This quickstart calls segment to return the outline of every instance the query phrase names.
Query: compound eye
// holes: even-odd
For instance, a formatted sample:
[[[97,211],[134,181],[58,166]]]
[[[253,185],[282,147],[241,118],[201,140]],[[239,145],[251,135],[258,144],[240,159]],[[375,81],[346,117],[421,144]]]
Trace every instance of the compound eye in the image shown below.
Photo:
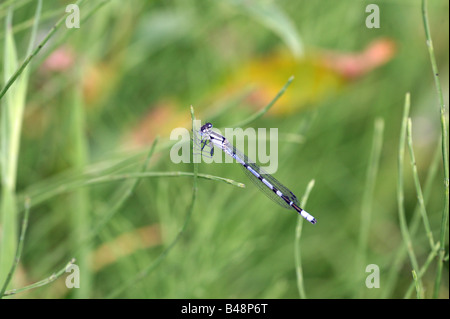
[[[201,131],[204,132],[212,128],[212,124],[211,123],[207,123],[201,127]]]

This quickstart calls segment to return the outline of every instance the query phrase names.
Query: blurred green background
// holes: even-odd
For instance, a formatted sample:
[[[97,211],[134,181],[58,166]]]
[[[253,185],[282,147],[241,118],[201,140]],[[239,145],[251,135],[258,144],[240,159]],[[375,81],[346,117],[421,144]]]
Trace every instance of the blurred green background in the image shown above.
[[[269,112],[248,127],[279,129],[279,167],[275,176],[301,198],[310,180],[315,181],[305,209],[318,219],[317,225],[303,224],[299,243],[305,295],[309,298],[403,298],[413,282],[411,263],[404,250],[397,205],[397,156],[405,94],[410,91],[413,138],[419,177],[424,184],[440,141],[439,106],[423,28],[421,1],[372,1],[379,6],[380,28],[366,27],[368,1],[301,0],[265,1],[226,0],[222,1],[92,1],[80,4],[80,28],[68,29],[64,21],[31,63],[17,166],[17,228],[23,216],[23,201],[28,195],[32,204],[22,257],[10,288],[18,288],[42,280],[63,267],[73,256],[81,271],[80,289],[69,289],[65,286],[66,274],[51,284],[19,294],[15,298],[299,298],[295,258],[297,215],[272,203],[249,182],[237,164],[199,164],[199,172],[229,178],[246,184],[245,189],[213,180],[197,179],[198,190],[191,215],[193,177],[142,178],[133,189],[134,178],[88,185],[88,180],[140,172],[154,139],[160,136],[147,170],[152,172],[193,171],[193,164],[173,164],[170,159],[170,133],[176,126],[191,129],[189,105],[194,105],[196,118],[220,128],[230,127],[259,111],[273,99],[292,74],[296,78]],[[25,58],[37,1],[2,1],[0,5],[0,60],[5,61],[6,21],[10,4],[14,4],[12,28],[20,63]],[[449,29],[448,2],[435,0],[428,2],[430,26],[446,104],[448,100]],[[367,229],[360,226],[376,119],[384,121],[381,148]],[[439,238],[444,198],[442,157],[438,157],[437,171],[428,188],[427,213],[435,241]],[[35,43],[39,43],[59,18],[63,17],[69,1],[44,1]],[[409,157],[405,150],[404,183],[406,220],[410,224],[417,200]],[[419,266],[424,265],[431,250],[422,224],[411,237]],[[422,279],[425,298],[433,296],[437,263],[433,260]],[[380,268],[380,288],[367,289],[365,266],[374,263]],[[438,296],[448,299],[448,237],[444,269]],[[129,189],[134,190],[122,203],[121,199]],[[6,82],[2,61],[2,88]],[[416,298],[414,291],[406,296]]]

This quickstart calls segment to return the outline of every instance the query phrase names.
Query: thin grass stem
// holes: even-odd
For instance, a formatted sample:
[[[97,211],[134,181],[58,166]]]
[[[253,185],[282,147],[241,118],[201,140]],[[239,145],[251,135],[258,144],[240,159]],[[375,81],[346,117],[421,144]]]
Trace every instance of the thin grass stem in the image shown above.
[[[76,262],[75,258],[72,258],[64,267],[55,273],[54,273],[50,276],[49,277],[35,283],[18,289],[12,289],[5,292],[4,296],[11,296],[25,291],[44,286],[53,282],[63,275],[70,266]]]
[[[291,76],[286,83],[278,93],[271,101],[271,102],[264,107],[264,108],[250,116],[246,119],[236,124],[231,126],[232,127],[244,127],[263,116],[276,102],[284,93],[288,87],[294,79],[294,76]]]
[[[398,170],[397,193],[398,212],[401,232],[403,239],[404,243],[406,246],[411,265],[414,271],[418,272],[418,264],[416,256],[414,252],[413,246],[410,233],[408,227],[406,220],[404,204],[404,197],[403,174],[403,167],[406,135],[407,125],[407,120],[409,115],[410,105],[410,95],[411,94],[407,93],[405,98],[404,109],[401,128],[400,135],[398,154]],[[423,285],[419,282],[420,287]]]
[[[304,286],[303,272],[301,258],[301,254],[300,241],[302,233],[303,225],[304,218],[298,215],[296,228],[295,232],[294,249],[295,265],[297,281],[297,288],[301,299],[307,299],[306,294]],[[310,193],[315,184],[315,180],[311,180],[308,184],[305,192],[301,200],[301,207],[305,207]]]
[[[191,202],[187,210],[185,219],[183,224],[181,228],[174,239],[167,247],[158,257],[154,262],[144,269],[133,278],[129,281],[114,291],[110,294],[109,298],[113,298],[119,295],[124,291],[152,273],[153,270],[165,259],[168,254],[178,242],[182,236],[185,231],[190,220],[193,212],[198,190],[197,182],[198,170],[198,164],[194,160],[193,165],[193,188],[192,193]],[[191,113],[192,125],[192,129],[194,130],[195,115],[194,114],[194,109],[191,105],[190,109]]]
[[[392,293],[397,282],[399,271],[402,265],[407,254],[406,246],[401,246],[398,250],[392,263],[391,269],[387,277],[385,288],[383,289],[382,298],[388,298]],[[431,193],[433,182],[435,181],[439,166],[440,162],[441,155],[440,142],[436,148],[429,167],[426,178],[424,186],[424,200],[425,206],[428,201]],[[417,203],[411,220],[410,227],[410,232],[412,236],[415,236],[419,228],[421,217],[419,204]]]
[[[32,1],[34,0],[7,0],[0,4],[0,11],[1,11],[13,4],[14,4],[15,8],[17,8],[21,7],[27,3]]]
[[[15,257],[14,262],[8,274],[1,290],[0,291],[0,298],[2,298],[3,297],[8,286],[12,279],[16,269],[18,265],[22,254],[26,231],[27,230],[29,214],[30,210],[30,202],[29,198],[26,198],[25,203],[25,210],[24,217],[23,217],[21,230],[19,240]]]
[[[420,280],[428,269],[431,264],[438,254],[439,250],[440,243],[438,241],[435,246],[429,254],[425,262],[417,274],[417,280]],[[410,298],[411,295],[414,289],[416,283],[412,281],[404,297],[406,299]]]
[[[421,294],[420,286],[418,278],[416,273],[413,269],[412,271],[412,273],[413,279],[415,284],[416,292],[417,299],[422,299]]]
[[[82,245],[82,239],[91,227],[91,218],[90,209],[91,205],[90,194],[86,188],[79,188],[68,197],[71,203],[68,213],[70,214],[71,227],[74,231],[71,234],[71,239],[72,249],[79,248],[80,252],[77,258],[80,269],[84,269],[83,276],[80,280],[80,288],[74,291],[74,297],[84,299],[88,298],[92,287],[92,279],[93,275],[91,271],[89,256],[91,247],[88,245]],[[74,76],[76,80],[70,91],[68,126],[70,148],[67,148],[69,165],[78,173],[82,174],[84,167],[88,166],[89,158],[89,150],[85,127],[86,123],[85,107],[83,97],[82,79],[83,75],[83,67],[81,64],[77,69]]]
[[[358,259],[356,273],[360,274],[361,270],[366,268],[364,266],[366,262],[369,233],[369,229],[372,212],[373,200],[376,181],[383,142],[384,120],[380,118],[376,118],[374,125],[374,132],[371,151],[367,171],[361,210],[361,216],[358,246],[358,254],[357,252]],[[362,289],[359,294],[362,295],[363,291]]]
[[[172,171],[168,172],[153,172],[133,173],[129,173],[96,177],[91,179],[72,182],[61,185],[57,185],[53,188],[43,193],[30,196],[31,197],[33,206],[41,203],[51,198],[74,190],[81,187],[97,185],[126,179],[145,178],[168,177],[192,177],[195,175],[191,172],[177,171]],[[204,179],[223,182],[241,188],[245,188],[245,184],[227,178],[206,174],[199,173],[197,177]]]
[[[142,177],[138,177],[131,181],[131,185],[127,185],[127,189],[119,199],[112,204],[112,208],[108,212],[108,213],[92,230],[87,238],[91,239],[99,233],[100,231],[107,223],[115,215],[134,192],[140,182]],[[144,173],[148,168],[149,163],[154,153],[157,144],[159,140],[159,137],[156,137],[141,168],[141,173]]]
[[[408,147],[411,163],[414,181],[416,189],[419,206],[420,211],[427,236],[430,244],[430,247],[432,250],[435,245],[425,206],[425,203],[419,178],[417,168],[414,152],[413,145],[412,137],[411,118],[408,118],[407,129],[407,141]]]
[[[1,101],[0,105],[1,119],[0,132],[1,140],[0,144],[1,186],[1,195],[0,218],[3,230],[0,234],[0,286],[7,275],[6,271],[13,262],[14,258],[14,254],[17,248],[17,226],[16,187],[17,173],[23,117],[25,107],[29,75],[30,71],[27,68],[20,77],[17,77],[11,91],[5,96],[5,100]],[[12,25],[14,6],[10,5],[5,23],[4,69],[4,76],[6,81],[18,64],[17,51],[14,36],[12,32]],[[39,0],[36,7],[33,24],[28,46],[28,53],[34,45],[40,18],[42,6],[42,0]]]
[[[440,81],[438,68],[434,52],[433,42],[431,36],[428,18],[427,0],[422,0],[422,15],[426,39],[427,46],[430,58],[431,65],[440,108],[440,115],[442,152],[444,175],[444,205],[441,218],[440,239],[440,243],[439,260],[437,265],[437,269],[435,281],[434,293],[433,297],[437,298],[439,294],[439,290],[441,282],[443,267],[443,259],[445,255],[445,249],[447,226],[449,214],[449,168],[448,145],[448,132],[446,120],[446,112],[447,114],[446,106],[444,102],[443,93]]]
[[[56,23],[49,31],[43,39],[38,45],[26,58],[20,66],[9,79],[5,85],[0,92],[0,101],[11,86],[22,73],[31,61],[41,50],[57,30],[63,22],[69,16],[70,12],[68,12],[57,21]],[[77,0],[76,5],[80,6],[85,0]]]

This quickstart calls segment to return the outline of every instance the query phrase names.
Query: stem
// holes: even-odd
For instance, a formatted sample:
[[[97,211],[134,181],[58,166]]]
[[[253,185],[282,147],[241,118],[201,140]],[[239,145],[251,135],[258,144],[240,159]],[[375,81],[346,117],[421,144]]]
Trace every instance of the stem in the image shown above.
[[[79,248],[78,266],[83,270],[83,275],[80,280],[80,288],[75,290],[74,294],[75,298],[88,298],[91,290],[92,282],[92,275],[89,258],[90,252],[90,245],[82,245],[82,239],[89,231],[91,227],[90,198],[88,190],[84,188],[78,188],[69,198],[71,203],[69,211],[72,226],[74,230],[71,240],[72,248]],[[81,65],[75,73],[76,80],[71,92],[68,103],[70,106],[68,117],[69,127],[69,136],[68,138],[70,147],[67,149],[70,165],[81,174],[88,162],[89,153],[85,133],[85,117],[82,88],[81,84],[82,82],[83,66]]]
[[[437,255],[439,250],[439,242],[438,242],[429,254],[424,264],[417,274],[417,279],[420,280],[423,276]],[[415,286],[416,282],[412,282],[409,287],[404,297],[405,299],[410,298],[410,296]]]
[[[369,163],[367,171],[366,180],[363,197],[361,211],[361,219],[359,235],[359,244],[357,256],[359,259],[355,266],[357,266],[356,273],[359,274],[364,267],[366,262],[368,241],[369,237],[369,228],[372,212],[372,205],[377,174],[383,142],[384,120],[379,118],[375,120],[372,146]],[[360,295],[362,295],[363,290],[360,290]]]
[[[299,215],[297,219],[297,224],[295,232],[294,250],[295,262],[296,273],[297,279],[297,286],[300,298],[302,299],[306,299],[306,295],[304,287],[303,275],[301,259],[300,239],[301,237],[304,218]],[[301,200],[301,207],[305,207],[310,193],[315,184],[315,180],[311,180],[308,184],[304,195]]]
[[[427,0],[422,0],[422,14],[427,45],[436,88],[440,107],[440,118],[442,141],[442,153],[444,169],[444,205],[441,218],[440,241],[440,247],[435,285],[433,298],[437,298],[439,294],[439,289],[441,282],[443,266],[443,259],[445,255],[445,248],[446,234],[449,212],[449,172],[448,143],[448,133],[445,115],[446,115],[446,107],[444,101],[442,89],[440,82],[438,69],[434,52],[433,44],[429,27],[427,5]]]
[[[389,298],[396,285],[400,269],[407,254],[407,250],[405,246],[401,246],[398,250],[394,259],[386,281],[385,287],[382,294],[382,298]],[[428,170],[427,175],[424,186],[424,196],[425,206],[429,198],[432,191],[432,186],[437,174],[438,168],[440,161],[440,149],[439,144],[435,149],[433,157]],[[417,202],[411,221],[410,226],[410,232],[413,237],[416,234],[420,224],[420,208]]]
[[[266,105],[263,109],[244,120],[232,126],[233,127],[243,127],[263,116],[276,102],[284,93],[293,80],[294,80],[294,76],[291,76],[286,83],[278,93],[267,106]]]
[[[5,292],[4,296],[9,296],[28,290],[40,287],[48,284],[55,281],[57,279],[65,273],[67,268],[76,262],[74,258],[72,260],[68,262],[65,267],[61,269],[57,272],[45,279],[30,285],[17,289],[12,289]]]
[[[421,296],[421,292],[418,278],[416,273],[413,269],[412,272],[412,274],[416,289],[417,300],[418,299],[422,299]]]
[[[128,288],[133,286],[151,273],[165,258],[168,254],[178,242],[182,236],[186,229],[191,217],[196,199],[198,190],[197,181],[198,169],[198,165],[194,160],[193,165],[193,187],[191,201],[190,206],[188,207],[185,219],[183,225],[174,239],[167,247],[158,257],[154,262],[144,269],[133,278],[116,290],[112,292],[109,296],[109,298],[113,298],[120,294]],[[194,123],[195,119],[193,106],[191,106],[192,127],[194,130]]]
[[[427,236],[429,240],[430,244],[430,248],[433,249],[435,245],[428,218],[426,210],[425,203],[423,195],[419,177],[418,175],[416,162],[413,147],[411,122],[411,118],[408,118],[407,129],[407,136],[408,146],[410,157],[413,174],[417,195],[419,206]]]
[[[401,232],[410,260],[413,270],[418,274],[418,264],[417,259],[414,252],[411,238],[406,221],[404,205],[403,171],[404,152],[405,146],[405,140],[407,125],[407,121],[409,113],[410,105],[410,95],[411,94],[407,93],[405,99],[404,109],[400,135],[398,154],[398,173],[397,194],[398,212]],[[419,282],[419,286],[422,286],[421,282]]]
[[[50,30],[44,38],[39,44],[27,57],[16,71],[10,78],[6,84],[0,92],[0,101],[11,86],[22,73],[31,61],[40,51],[43,47],[53,35],[65,19],[69,16],[70,12],[67,12],[64,16],[60,18],[57,22]],[[79,6],[85,1],[83,0],[78,0],[76,4]]]
[[[0,149],[1,157],[0,161],[1,169],[1,185],[2,191],[1,195],[0,218],[0,222],[3,230],[0,234],[0,287],[4,279],[7,280],[8,273],[6,271],[14,261],[14,254],[17,248],[17,229],[16,189],[17,169],[20,146],[20,139],[22,128],[23,115],[25,107],[26,95],[29,75],[30,71],[26,68],[20,78],[16,77],[9,86],[14,85],[4,101],[1,102]],[[5,26],[4,72],[5,82],[17,66],[17,55],[14,37],[12,31],[13,9],[13,4],[9,8]],[[34,21],[28,46],[28,53],[31,49],[34,44],[42,8],[42,0],[38,0],[34,17]]]
[[[33,206],[41,203],[55,196],[77,189],[77,188],[123,180],[126,179],[145,178],[160,177],[192,177],[195,175],[191,172],[175,171],[170,171],[168,172],[153,172],[131,173],[112,175],[97,177],[86,180],[77,181],[56,186],[52,189],[44,191],[45,193],[30,195]],[[224,182],[243,189],[246,185],[230,179],[212,175],[199,173],[197,177],[199,178]]]
[[[134,192],[136,188],[141,180],[142,178],[138,177],[131,181],[131,184],[126,185],[127,189],[120,198],[116,201],[112,203],[112,208],[108,212],[106,216],[92,229],[87,237],[88,240],[90,240],[99,233],[102,228],[106,225],[119,210]],[[152,157],[157,144],[159,139],[158,135],[153,142],[149,152],[144,162],[141,169],[141,173],[145,173],[148,167],[149,162]]]
[[[7,287],[11,281],[18,264],[19,263],[23,248],[26,230],[27,230],[29,213],[30,209],[30,202],[29,198],[26,198],[25,203],[25,213],[23,218],[21,231],[19,239],[19,243],[17,249],[15,257],[14,262],[8,274],[1,290],[0,291],[0,297],[1,299],[4,295]]]

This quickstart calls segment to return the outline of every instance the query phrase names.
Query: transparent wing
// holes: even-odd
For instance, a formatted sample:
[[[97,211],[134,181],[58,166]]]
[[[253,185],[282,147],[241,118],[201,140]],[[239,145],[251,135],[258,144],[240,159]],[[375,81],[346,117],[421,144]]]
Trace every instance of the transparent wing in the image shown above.
[[[297,205],[299,204],[297,197],[286,187],[271,175],[267,173],[244,154],[238,150],[233,146],[232,151],[239,157],[249,166],[256,172],[260,174],[262,178],[268,181],[272,186],[278,190],[284,195],[291,201]],[[268,187],[256,176],[252,172],[242,165],[240,165],[250,180],[269,198],[276,203],[285,208],[293,209],[288,203],[279,196],[275,194],[273,190]]]
[[[195,155],[199,155],[204,156],[210,158],[213,156],[214,147],[209,138],[205,137],[203,137],[200,133],[196,131],[192,131],[192,146],[193,154]]]

